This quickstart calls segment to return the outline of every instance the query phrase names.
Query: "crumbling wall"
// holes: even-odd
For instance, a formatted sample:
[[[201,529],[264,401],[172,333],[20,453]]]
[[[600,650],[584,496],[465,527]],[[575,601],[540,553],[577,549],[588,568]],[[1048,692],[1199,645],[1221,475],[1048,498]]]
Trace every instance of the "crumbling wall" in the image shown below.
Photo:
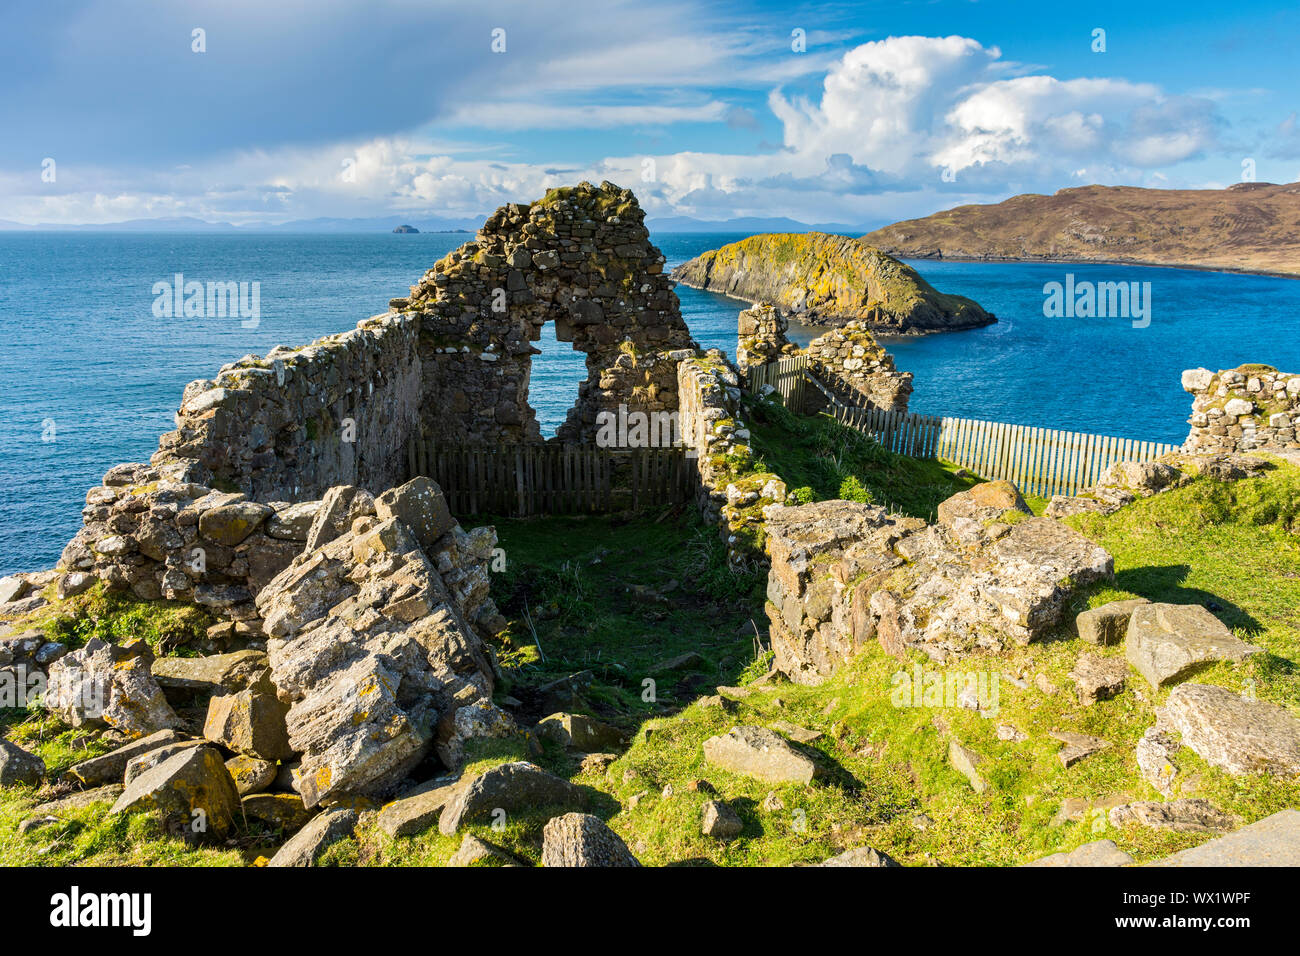
[[[766,301],[739,313],[737,355],[736,360],[737,368],[743,373],[750,367],[762,365],[800,353],[798,347],[790,343],[786,335],[788,328],[788,317]]]
[[[1284,373],[1266,365],[1243,365],[1236,369],[1215,372],[1202,368],[1182,372],[1182,388],[1194,396],[1189,423],[1191,427],[1183,449],[1190,453],[1236,453],[1268,448],[1300,449],[1297,433],[1300,428],[1300,375]]]
[[[871,505],[836,500],[768,510],[767,529],[771,559],[766,606],[776,667],[795,683],[819,684],[872,639],[900,659],[912,648],[940,662],[981,651],[998,651],[1042,637],[1059,623],[1068,601],[1081,588],[1113,576],[1113,559],[1107,552],[1058,520],[1031,516],[1015,486],[1003,481],[981,484],[940,504],[935,525]]]
[[[907,412],[912,388],[913,373],[898,371],[890,354],[880,346],[864,324],[853,322],[832,330],[810,343],[807,350],[810,371],[837,396],[854,404],[896,412]],[[827,402],[818,389],[807,389],[807,413],[818,411]]]
[[[276,347],[265,358],[251,355],[223,367],[215,379],[194,381],[186,387],[176,419],[177,429],[163,435],[151,461],[155,466],[188,459],[197,462],[217,488],[241,492],[258,501],[298,501],[319,497],[332,485],[354,484],[383,489],[399,483],[404,476],[406,443],[415,431],[419,416],[421,369],[417,353],[418,316],[388,314],[361,321],[355,330],[327,336],[301,348]]]
[[[738,375],[721,352],[712,349],[706,355],[684,359],[678,366],[679,428],[687,447],[688,460],[696,467],[697,506],[707,523],[718,525],[727,544],[730,562],[737,565],[762,556],[765,542],[764,514],[769,505],[786,502],[787,486],[777,475],[760,469],[749,443],[750,433],[739,416],[742,407]]]
[[[421,317],[419,352],[424,371],[422,428],[424,437],[466,443],[541,441],[535,413],[527,401],[533,345],[546,321],[555,321],[557,338],[585,353],[588,376],[557,436],[566,441],[594,442],[600,411],[659,412],[677,410],[676,363],[667,353],[696,346],[681,316],[672,281],[663,273],[664,256],[651,243],[633,192],[607,183],[555,189],[531,205],[504,205],[487,220],[474,239],[441,259],[411,290],[409,298],[392,300],[394,311]]]

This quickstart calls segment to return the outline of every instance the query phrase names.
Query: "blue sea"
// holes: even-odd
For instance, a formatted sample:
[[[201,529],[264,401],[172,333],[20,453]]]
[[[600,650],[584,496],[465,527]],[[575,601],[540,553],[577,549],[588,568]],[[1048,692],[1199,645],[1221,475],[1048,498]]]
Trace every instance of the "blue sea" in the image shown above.
[[[160,433],[170,430],[184,385],[247,353],[263,354],[277,344],[294,345],[353,326],[358,319],[381,312],[443,254],[472,237],[466,234],[293,235],[89,233],[0,233],[0,573],[49,567],[78,527],[85,492],[115,463],[148,460]],[[939,289],[971,296],[1000,318],[985,329],[888,341],[900,368],[916,373],[913,410],[1174,442],[1184,439],[1189,402],[1178,381],[1184,367],[1228,368],[1250,360],[1300,372],[1300,281],[1194,271],[1095,265],[987,264],[924,261],[912,263]],[[1078,280],[1151,282],[1151,325],[1135,329],[1130,320],[1044,318],[1044,283],[1064,280],[1068,271]],[[260,323],[247,329],[239,319],[155,318],[153,285],[178,273],[190,280],[260,282]],[[561,422],[585,373],[582,357],[546,329],[534,365],[530,396],[547,435]],[[700,344],[733,352],[739,301],[682,287],[678,291],[686,319]],[[717,234],[660,234],[653,237],[672,265],[742,236]],[[791,338],[804,344],[823,330],[794,326]]]

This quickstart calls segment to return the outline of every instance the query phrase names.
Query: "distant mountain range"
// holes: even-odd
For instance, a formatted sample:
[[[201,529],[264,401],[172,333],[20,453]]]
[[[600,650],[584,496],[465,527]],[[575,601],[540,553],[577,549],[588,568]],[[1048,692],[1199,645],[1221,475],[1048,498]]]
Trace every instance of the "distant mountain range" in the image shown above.
[[[192,217],[137,219],[105,224],[25,224],[0,219],[0,230],[164,232],[215,233],[269,232],[338,233],[393,232],[395,228],[405,225],[414,226],[420,233],[475,232],[486,217],[454,218],[407,215],[361,218],[318,218],[294,220],[278,224],[257,223],[238,225],[227,222],[211,222]],[[646,225],[652,232],[719,233],[821,232],[856,236],[878,224],[806,223],[783,217],[747,217],[716,221],[701,220],[689,217],[648,218]]]
[[[1300,184],[1240,183],[1224,189],[1186,190],[1093,186],[1063,189],[1052,195],[1023,194],[994,205],[969,205],[888,226],[861,236],[863,241],[895,257],[993,261],[1036,261],[1126,263],[1300,276]]]

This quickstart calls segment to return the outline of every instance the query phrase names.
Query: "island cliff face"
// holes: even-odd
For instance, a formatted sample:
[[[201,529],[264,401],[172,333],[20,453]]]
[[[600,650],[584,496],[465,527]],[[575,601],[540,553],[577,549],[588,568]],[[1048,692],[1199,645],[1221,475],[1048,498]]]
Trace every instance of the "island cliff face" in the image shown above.
[[[675,268],[671,277],[686,285],[755,302],[770,302],[808,324],[838,325],[858,321],[875,331],[896,334],[920,333],[981,327],[997,320],[971,299],[938,292],[912,268],[858,239],[821,233],[759,235],[712,250]]]
[[[862,240],[899,257],[922,258],[1120,262],[1300,276],[1300,184],[1241,183],[1222,190],[1176,190],[1097,186],[1063,189],[1052,195],[1023,194],[994,205],[970,205],[885,227],[863,236]]]

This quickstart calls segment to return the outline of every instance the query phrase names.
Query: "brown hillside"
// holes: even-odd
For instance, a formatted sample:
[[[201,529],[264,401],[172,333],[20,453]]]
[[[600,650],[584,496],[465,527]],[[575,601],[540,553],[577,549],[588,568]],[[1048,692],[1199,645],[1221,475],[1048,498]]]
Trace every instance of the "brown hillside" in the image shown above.
[[[1022,194],[995,205],[970,205],[885,227],[863,236],[862,240],[898,257],[988,260],[1036,260],[1122,262],[1300,276],[1300,184],[1241,183],[1223,190],[1168,190],[1131,187],[1090,186],[1060,190],[1053,195]]]

